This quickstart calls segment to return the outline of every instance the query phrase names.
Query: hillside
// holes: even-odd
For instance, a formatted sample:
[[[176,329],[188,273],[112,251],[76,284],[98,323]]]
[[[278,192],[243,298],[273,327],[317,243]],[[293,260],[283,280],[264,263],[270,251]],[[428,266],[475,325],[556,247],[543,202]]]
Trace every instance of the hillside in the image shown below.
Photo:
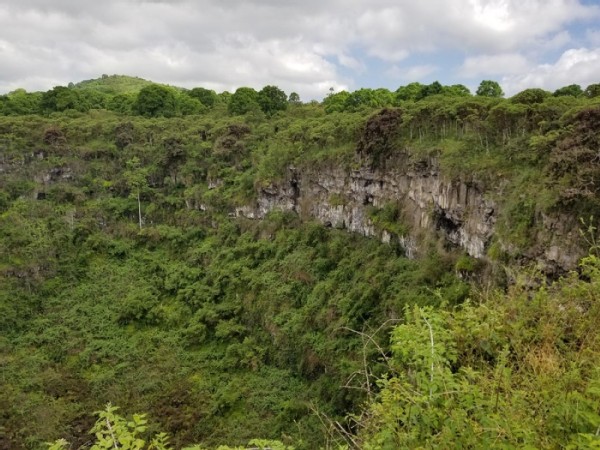
[[[370,90],[333,94],[320,103],[305,104],[272,86],[221,95],[200,87],[186,92],[150,83],[135,94],[75,95],[76,88],[55,88],[38,97],[22,92],[1,99],[0,130],[0,405],[0,449],[46,448],[45,443],[64,438],[55,448],[89,448],[95,417],[109,402],[122,408],[99,422],[97,431],[135,413],[147,413],[148,429],[135,432],[146,440],[161,431],[167,432],[172,447],[216,448],[220,445],[245,446],[254,438],[280,441],[255,447],[396,449],[412,448],[594,448],[600,423],[598,304],[599,263],[598,254],[600,111],[599,97],[528,90],[509,99],[473,95],[453,87]],[[118,430],[127,436],[129,424]]]
[[[74,84],[74,88],[84,90],[96,91],[107,95],[130,94],[137,94],[142,88],[153,84],[153,82],[137,77],[133,77],[124,75],[102,75],[101,78],[86,80]]]

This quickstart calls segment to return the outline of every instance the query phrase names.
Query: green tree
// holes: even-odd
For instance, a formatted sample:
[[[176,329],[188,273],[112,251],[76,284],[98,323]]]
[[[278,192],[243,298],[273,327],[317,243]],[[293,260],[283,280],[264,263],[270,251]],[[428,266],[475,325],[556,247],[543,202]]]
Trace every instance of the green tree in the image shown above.
[[[136,95],[128,93],[129,94],[118,94],[109,99],[107,103],[107,107],[109,110],[123,114],[132,114],[133,110],[136,100]]]
[[[177,108],[178,112],[182,115],[191,115],[198,114],[206,112],[207,107],[203,104],[196,98],[191,97],[185,93],[178,93],[176,98],[177,104]]]
[[[500,98],[504,96],[504,92],[498,82],[491,80],[482,80],[476,92],[477,96],[497,98]]]
[[[584,92],[585,96],[588,98],[594,98],[600,96],[600,83],[595,83],[597,84],[591,84],[587,86]]]
[[[5,102],[2,111],[4,115],[22,115],[35,114],[40,112],[40,105],[42,94],[37,92],[35,93],[29,93],[22,89],[17,89],[4,96]]]
[[[443,91],[443,86],[437,81],[435,81],[431,83],[431,84],[423,86],[416,98],[416,100],[420,100],[429,96],[441,94]]]
[[[531,105],[544,102],[546,98],[551,96],[550,92],[544,90],[539,88],[529,88],[531,89],[526,89],[516,94],[510,98],[510,102],[515,103],[526,104]]]
[[[288,98],[288,103],[293,104],[301,104],[300,95],[295,92],[291,92]]]
[[[214,106],[217,101],[217,95],[215,91],[211,90],[201,87],[196,87],[187,92],[186,90],[187,95],[200,101],[205,107],[210,108]]]
[[[554,91],[553,96],[557,97],[561,96],[565,96],[580,97],[583,95],[583,91],[580,85],[576,84],[570,84],[572,85],[565,86],[558,89]]]
[[[286,93],[277,87],[269,85],[262,88],[258,93],[257,100],[262,110],[267,116],[271,116],[277,112],[285,110],[288,105],[287,97]]]
[[[465,86],[461,84],[457,84],[449,86],[444,86],[442,92],[445,95],[461,97],[466,97],[471,96],[471,93],[469,89]]]
[[[177,111],[177,107],[176,96],[172,88],[156,84],[152,84],[141,89],[133,106],[133,110],[138,114],[147,117],[172,117],[176,115]]]
[[[148,186],[147,177],[147,170],[142,167],[139,158],[134,156],[133,158],[126,163],[127,169],[124,174],[126,180],[128,185],[131,190],[131,196],[137,200],[138,206],[138,223],[141,231],[143,224],[141,204],[141,192]]]
[[[67,110],[85,111],[90,108],[82,99],[78,90],[72,89],[62,86],[57,86],[52,89],[44,93],[43,94],[41,100],[41,108],[46,112],[61,112]]]
[[[258,94],[256,90],[249,87],[239,87],[231,96],[228,106],[229,113],[235,115],[241,115],[260,107],[258,100]]]
[[[364,107],[369,107],[373,108],[387,106],[391,106],[393,99],[392,93],[385,89],[379,89],[375,90],[367,88],[362,88],[351,93],[345,100],[344,110],[355,110]]]
[[[426,87],[422,83],[416,82],[412,82],[405,86],[399,87],[395,92],[395,97],[397,103],[401,101],[416,101],[421,95],[421,91]]]
[[[341,92],[333,93],[329,94],[323,101],[323,105],[326,113],[341,112],[345,110],[347,98],[350,96],[350,93],[346,91],[339,91]]]

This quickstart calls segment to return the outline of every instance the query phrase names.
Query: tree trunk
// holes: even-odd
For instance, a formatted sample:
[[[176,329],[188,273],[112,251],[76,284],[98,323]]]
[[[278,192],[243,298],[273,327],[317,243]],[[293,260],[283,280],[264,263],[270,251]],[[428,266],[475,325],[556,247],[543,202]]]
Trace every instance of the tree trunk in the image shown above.
[[[142,228],[142,221],[141,204],[140,197],[140,193],[138,190],[137,195],[138,207],[138,211],[139,225],[140,231]]]

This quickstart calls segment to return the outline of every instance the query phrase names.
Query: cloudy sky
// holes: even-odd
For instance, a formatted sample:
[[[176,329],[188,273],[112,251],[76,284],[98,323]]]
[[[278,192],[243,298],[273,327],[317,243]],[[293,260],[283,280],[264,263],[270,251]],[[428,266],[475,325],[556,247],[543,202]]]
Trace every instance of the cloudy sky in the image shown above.
[[[202,0],[3,0],[0,4],[0,94],[22,87],[32,92],[96,77],[102,74],[128,74],[183,87],[205,86],[220,91],[248,85],[257,88],[273,83],[288,92],[297,91],[303,100],[323,98],[331,88],[352,90],[362,87],[385,87],[393,89],[413,81],[428,83],[438,80],[444,84],[462,83],[474,90],[482,79],[497,79],[509,95],[528,87],[542,87],[551,90],[574,82],[583,85],[600,82],[600,0]]]

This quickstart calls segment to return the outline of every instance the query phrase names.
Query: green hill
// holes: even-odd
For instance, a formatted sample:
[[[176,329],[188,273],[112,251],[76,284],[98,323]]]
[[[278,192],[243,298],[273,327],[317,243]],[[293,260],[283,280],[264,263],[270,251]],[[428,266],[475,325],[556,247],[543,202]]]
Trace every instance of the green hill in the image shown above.
[[[151,81],[136,77],[121,75],[108,75],[104,74],[100,78],[82,81],[74,85],[74,87],[80,89],[97,91],[106,94],[114,95],[118,94],[137,93],[144,87],[155,83]]]

